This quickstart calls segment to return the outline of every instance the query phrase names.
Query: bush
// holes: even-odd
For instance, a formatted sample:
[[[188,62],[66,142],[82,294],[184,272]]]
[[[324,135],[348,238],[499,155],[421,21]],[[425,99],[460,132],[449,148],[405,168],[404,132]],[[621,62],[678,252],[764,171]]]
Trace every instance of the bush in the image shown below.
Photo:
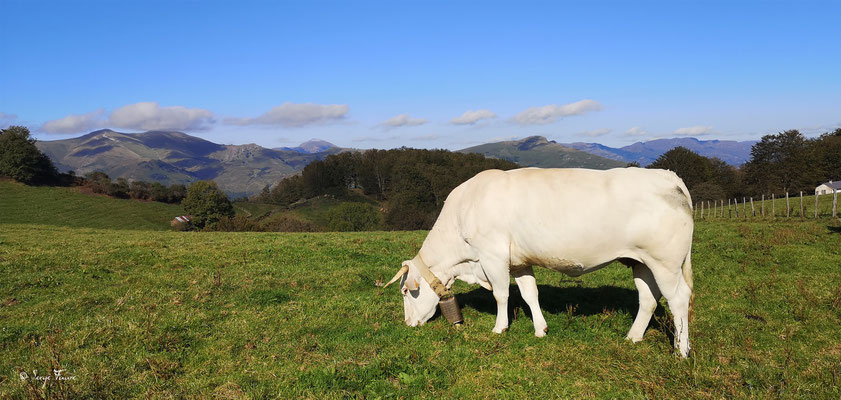
[[[317,225],[311,222],[302,220],[288,215],[278,215],[280,216],[273,217],[263,222],[263,228],[265,231],[276,232],[316,232],[324,230]]]
[[[343,203],[336,207],[329,210],[326,216],[328,223],[328,228],[333,231],[365,231],[378,229],[381,225],[380,220],[380,215],[376,208],[372,204],[356,203]]]
[[[219,189],[215,182],[211,181],[198,181],[191,184],[187,190],[187,194],[182,203],[184,210],[192,216],[192,223],[195,228],[200,229],[210,226],[211,228],[223,217],[231,218],[234,214],[233,207],[226,194]]]
[[[87,174],[86,175],[85,185],[94,193],[103,194],[109,194],[112,189],[112,182],[110,178],[107,174],[98,171],[94,171]]]
[[[0,129],[0,176],[6,176],[23,183],[30,184],[52,183],[57,179],[58,173],[51,160],[38,149],[35,145],[36,140],[30,137],[28,128],[21,126],[11,126],[5,129]]]

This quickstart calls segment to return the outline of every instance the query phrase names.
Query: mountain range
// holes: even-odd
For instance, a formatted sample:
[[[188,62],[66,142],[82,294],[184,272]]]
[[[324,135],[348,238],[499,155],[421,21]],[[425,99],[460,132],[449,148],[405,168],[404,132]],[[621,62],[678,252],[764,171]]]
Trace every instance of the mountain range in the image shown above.
[[[624,162],[636,162],[643,166],[650,164],[667,151],[679,146],[684,147],[706,157],[716,157],[729,164],[735,166],[741,165],[750,159],[750,151],[756,141],[703,140],[702,140],[690,137],[686,138],[657,139],[645,142],[638,142],[619,148],[614,148],[595,143],[586,143],[582,142],[566,143],[561,145],[603,157]]]
[[[35,142],[39,149],[51,158],[60,171],[72,170],[79,175],[94,171],[102,171],[114,179],[122,177],[132,180],[156,181],[167,185],[175,183],[187,184],[197,180],[213,180],[232,197],[236,197],[258,193],[264,186],[274,184],[283,178],[296,173],[312,161],[342,150],[322,140],[312,145],[305,143],[294,149],[267,149],[255,144],[237,145],[222,145],[179,132],[165,131],[154,131],[132,134],[116,132],[111,130],[98,130],[77,138],[61,140]],[[306,149],[317,149],[313,153]]]
[[[463,153],[476,153],[485,155],[486,157],[504,159],[524,166],[550,168],[562,168],[573,167],[597,169],[606,169],[625,166],[627,162],[609,158],[566,146],[539,136],[532,136],[525,139],[484,144],[460,150]]]
[[[180,132],[170,131],[152,131],[140,133],[122,133],[107,129],[92,132],[76,138],[52,141],[37,141],[38,148],[51,158],[60,171],[72,170],[81,175],[94,171],[102,171],[114,179],[121,177],[131,180],[157,181],[167,185],[175,183],[187,184],[197,180],[213,180],[232,197],[248,196],[257,193],[267,185],[273,185],[285,177],[295,174],[311,162],[339,152],[356,150],[340,148],[326,141],[313,139],[296,147],[265,148],[255,144],[235,145],[218,144]],[[539,136],[531,136],[523,139],[484,144],[460,150],[458,152],[483,154],[487,157],[505,159],[523,166],[548,167],[574,167],[604,169],[624,166],[633,161],[645,167],[666,151],[681,145],[707,157],[717,157],[732,165],[739,165],[749,159],[753,141],[742,142],[714,140],[703,141],[692,138],[661,139],[614,148],[595,143],[558,143]]]

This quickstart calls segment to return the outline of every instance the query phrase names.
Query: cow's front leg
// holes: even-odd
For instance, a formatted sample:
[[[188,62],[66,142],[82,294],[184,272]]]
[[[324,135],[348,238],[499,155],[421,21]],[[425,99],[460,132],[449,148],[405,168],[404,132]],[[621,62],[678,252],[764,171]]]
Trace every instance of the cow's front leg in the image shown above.
[[[507,311],[508,307],[509,289],[509,282],[506,280],[504,284],[500,283],[493,283],[493,294],[497,304],[497,311],[496,322],[492,332],[496,333],[501,333],[508,329],[508,315]]]
[[[512,272],[520,291],[522,297],[529,307],[532,315],[536,337],[541,337],[545,336],[548,330],[548,326],[542,314],[538,300],[538,291],[532,267],[526,267]]]
[[[503,257],[491,254],[484,254],[480,256],[480,263],[485,273],[492,288],[493,295],[497,304],[497,311],[496,322],[492,332],[501,333],[508,329],[508,304],[510,280],[509,268],[507,255]]]

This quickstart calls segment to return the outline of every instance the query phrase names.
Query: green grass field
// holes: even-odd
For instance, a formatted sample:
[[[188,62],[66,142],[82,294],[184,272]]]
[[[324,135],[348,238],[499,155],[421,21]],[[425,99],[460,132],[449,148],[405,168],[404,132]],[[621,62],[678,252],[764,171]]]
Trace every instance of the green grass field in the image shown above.
[[[0,224],[40,224],[60,226],[140,230],[169,230],[169,223],[174,217],[185,214],[182,206],[155,202],[141,202],[136,200],[111,198],[106,196],[81,193],[78,188],[54,187],[33,187],[9,181],[0,180]]]
[[[691,336],[694,352],[689,360],[678,359],[672,351],[670,318],[664,307],[660,307],[643,341],[634,345],[623,339],[636,313],[637,299],[630,270],[618,264],[576,279],[538,268],[541,302],[550,330],[547,338],[535,338],[527,309],[512,285],[510,331],[493,335],[496,305],[489,291],[459,282],[454,286],[467,323],[457,328],[438,316],[417,329],[404,326],[399,289],[375,287],[375,281],[389,279],[403,260],[414,256],[426,232],[284,233],[160,232],[156,223],[146,230],[102,229],[84,212],[23,224],[7,215],[32,202],[45,210],[68,210],[45,199],[54,192],[41,188],[2,187],[2,218],[0,225],[0,399],[37,398],[269,398],[840,398],[841,388],[841,228],[838,221],[703,221],[697,223],[693,253],[696,294]],[[158,204],[134,202],[128,214],[164,217],[171,211],[148,210]],[[65,369],[62,380],[39,381],[53,368]],[[142,219],[111,220],[119,229]]]

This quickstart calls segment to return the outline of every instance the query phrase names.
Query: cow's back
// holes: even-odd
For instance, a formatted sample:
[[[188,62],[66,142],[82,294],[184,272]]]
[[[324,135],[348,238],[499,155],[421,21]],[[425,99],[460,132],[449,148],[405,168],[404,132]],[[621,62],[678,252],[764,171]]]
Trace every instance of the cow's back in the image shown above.
[[[683,183],[672,171],[626,168],[608,170],[523,168],[509,171],[490,170],[482,172],[453,190],[447,200],[438,222],[473,246],[509,246],[512,264],[597,265],[619,257],[635,258],[635,251],[663,247],[684,247],[686,230],[690,239],[692,230],[691,200]]]

